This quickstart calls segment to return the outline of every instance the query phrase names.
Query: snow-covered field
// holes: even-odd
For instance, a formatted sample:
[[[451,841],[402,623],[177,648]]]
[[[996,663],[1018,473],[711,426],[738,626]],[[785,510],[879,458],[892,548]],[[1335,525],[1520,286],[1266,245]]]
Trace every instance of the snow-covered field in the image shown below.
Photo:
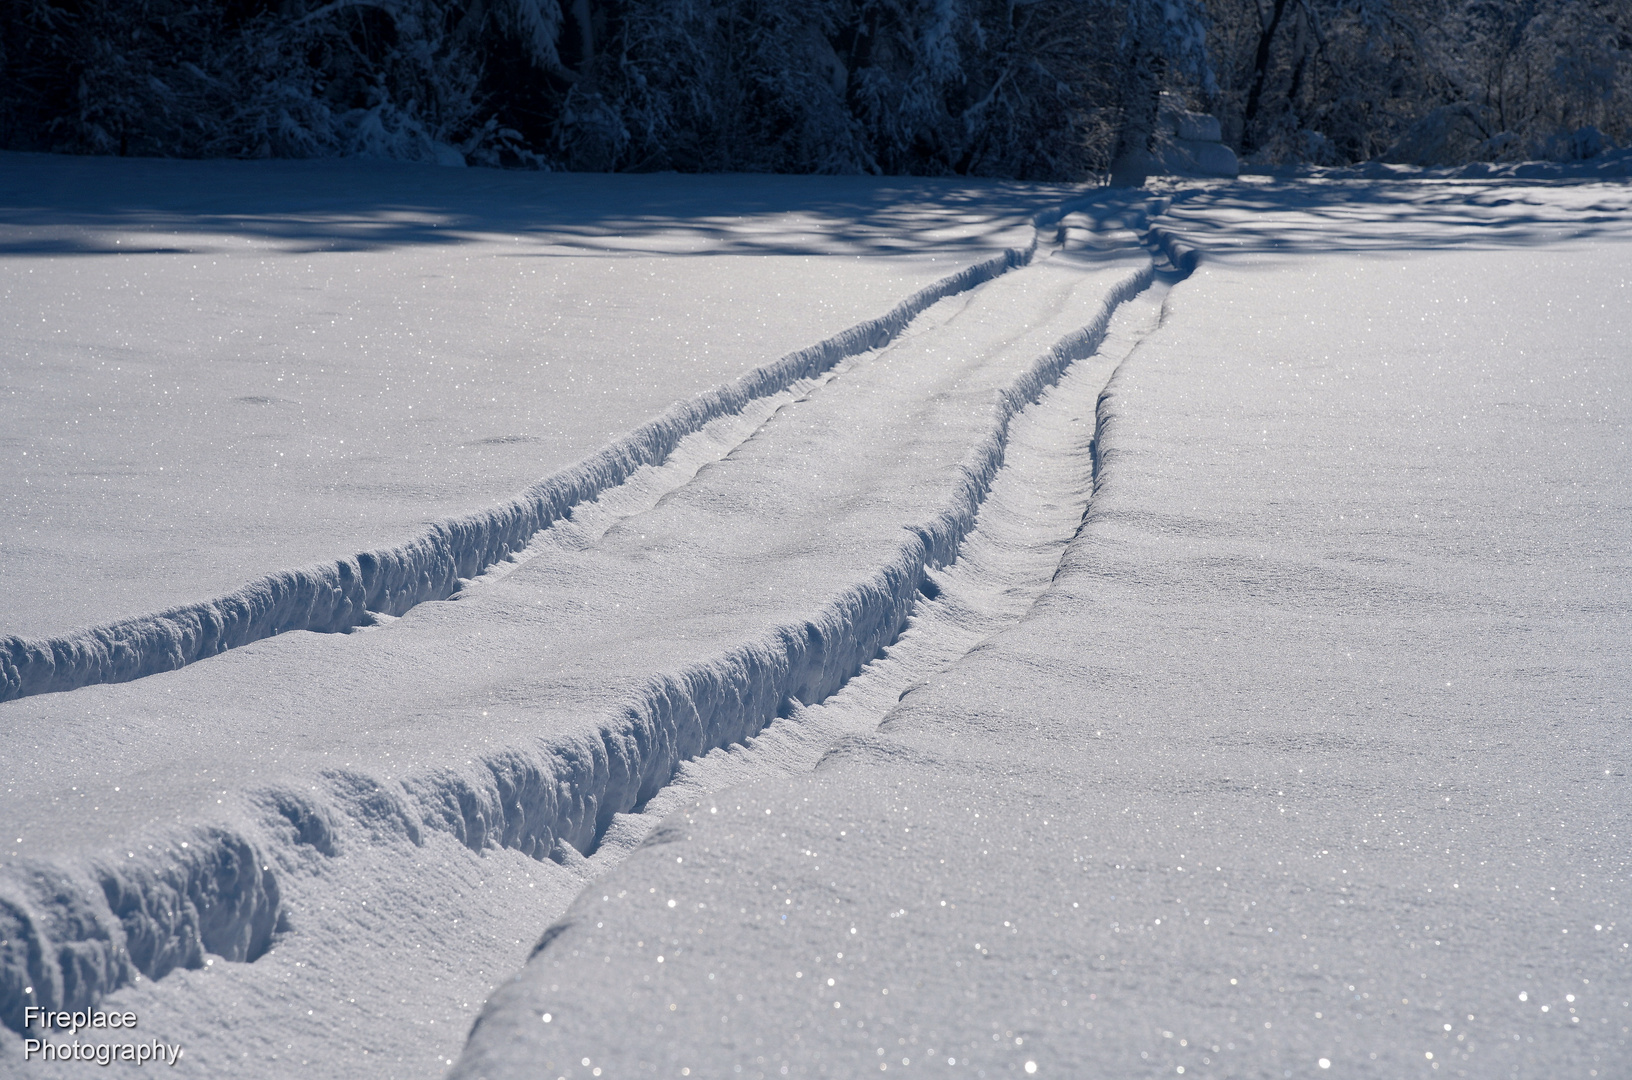
[[[19,1075],[74,1076],[101,1066],[24,1060],[26,1006],[133,1011],[137,1032],[78,1032],[81,1045],[160,1041],[196,1076],[794,1076],[1618,1076],[1632,1046],[1625,733],[1632,709],[1632,252],[1626,183],[1381,176],[1177,187],[1161,194],[843,178],[543,176],[341,164],[79,161],[3,158],[0,536],[0,725],[0,1060]]]

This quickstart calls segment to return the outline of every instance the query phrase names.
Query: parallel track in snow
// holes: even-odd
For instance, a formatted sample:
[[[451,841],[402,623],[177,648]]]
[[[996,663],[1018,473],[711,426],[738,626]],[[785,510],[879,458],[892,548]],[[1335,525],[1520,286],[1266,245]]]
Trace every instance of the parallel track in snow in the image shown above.
[[[640,843],[669,815],[695,799],[770,776],[814,769],[887,722],[894,706],[984,641],[1019,621],[1049,587],[1066,546],[1080,527],[1099,476],[1100,397],[1122,363],[1161,325],[1167,292],[1183,273],[1164,268],[1145,289],[1119,306],[1098,349],[1066,370],[1060,379],[1013,420],[1000,468],[953,563],[927,572],[899,637],[832,695],[808,706],[796,705],[755,737],[683,763],[671,781],[634,813],[616,818],[591,858],[593,873],[609,869]]]
[[[943,667],[981,636],[1017,617],[1042,588],[1083,510],[1096,464],[1082,399],[1108,376],[1104,361],[1132,339],[1110,333],[1119,307],[1151,298],[1159,273],[1191,258],[1152,229],[1144,206],[1111,223],[1138,228],[1158,256],[1117,279],[1091,318],[1027,364],[997,394],[984,433],[959,464],[940,511],[904,530],[893,551],[877,553],[876,572],[802,617],[682,669],[650,673],[641,690],[601,721],[595,736],[487,754],[471,769],[436,768],[383,785],[367,775],[325,774],[319,786],[248,793],[272,820],[293,827],[293,843],[330,851],[349,814],[366,830],[392,819],[415,844],[426,828],[450,833],[472,851],[499,845],[539,858],[574,859],[587,852],[613,859],[644,827],[629,815],[644,808],[647,823],[668,802],[763,764],[786,732],[800,732],[801,747],[782,763],[824,753],[835,737],[877,723],[876,701]],[[292,842],[282,830],[199,827],[187,842],[125,863],[90,859],[72,867],[33,867],[0,887],[0,932],[14,948],[0,955],[0,1014],[15,1030],[24,1003],[84,1007],[120,985],[196,963],[205,952],[245,962],[264,954],[282,923],[287,888],[269,847]],[[845,357],[817,357],[818,348],[803,352],[774,390],[745,397],[736,410],[695,418],[686,434],[667,436],[659,461],[625,461],[624,485],[606,485],[525,545],[495,548],[497,569],[469,592],[473,599],[530,556],[591,545],[607,530],[690,485],[700,467],[749,444],[770,414],[817,388]],[[1020,552],[1013,537],[1034,527],[1015,516],[1028,499],[1048,512],[1039,550]],[[920,304],[920,315],[975,285],[952,286]],[[773,731],[727,756],[730,767],[718,773],[709,751],[743,747],[774,723]],[[1098,355],[1097,377],[1078,365]],[[1067,207],[1039,223],[1057,224]]]
[[[542,479],[503,504],[434,523],[419,535],[392,547],[357,553],[334,561],[272,572],[226,595],[47,638],[0,636],[0,701],[103,683],[128,681],[177,668],[289,630],[341,632],[376,622],[376,616],[398,617],[422,602],[447,599],[469,580],[524,549],[540,532],[630,479],[642,468],[664,464],[683,441],[718,419],[735,416],[805,380],[817,379],[845,360],[887,345],[930,306],[1032,262],[1042,233],[1092,196],[1035,215],[1032,242],[964,268],[914,293],[883,314],[759,368],[725,385],[677,404],[581,462]]]

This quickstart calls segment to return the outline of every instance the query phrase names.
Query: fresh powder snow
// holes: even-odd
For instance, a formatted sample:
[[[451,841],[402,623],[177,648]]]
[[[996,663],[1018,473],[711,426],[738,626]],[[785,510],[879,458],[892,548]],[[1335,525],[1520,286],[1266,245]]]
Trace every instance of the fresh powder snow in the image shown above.
[[[355,164],[78,161],[7,155],[3,634],[0,1054],[18,1075],[76,1076],[100,1065],[25,1059],[29,1007],[135,1013],[135,1032],[52,1032],[54,1045],[162,1042],[198,1075],[418,1077],[1615,1075],[1629,1048],[1625,754],[1632,535],[1629,198],[1623,181],[1354,174],[1180,185],[1153,192],[838,178],[517,175]]]

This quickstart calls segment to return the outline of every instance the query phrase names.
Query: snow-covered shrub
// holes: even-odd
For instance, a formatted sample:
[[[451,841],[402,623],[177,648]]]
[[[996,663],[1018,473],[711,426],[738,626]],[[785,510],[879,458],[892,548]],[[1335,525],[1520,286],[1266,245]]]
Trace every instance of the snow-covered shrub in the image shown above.
[[[1592,137],[1574,133],[1590,128],[1599,132],[1604,147],[1632,141],[1632,0],[1263,0],[1208,0],[1211,51],[1219,73],[1219,92],[1215,102],[1229,137],[1252,159],[1268,165],[1294,161],[1345,163],[1381,156],[1422,165],[1578,155],[1592,151]]]
[[[1490,134],[1511,133],[1519,140],[1510,156],[1574,157],[1593,156],[1607,144],[1625,145],[1632,141],[1632,3],[1627,0],[1535,0],[1520,5],[1489,0],[1464,0],[1441,32],[1449,96],[1488,111]],[[1593,128],[1601,141],[1577,133]]]

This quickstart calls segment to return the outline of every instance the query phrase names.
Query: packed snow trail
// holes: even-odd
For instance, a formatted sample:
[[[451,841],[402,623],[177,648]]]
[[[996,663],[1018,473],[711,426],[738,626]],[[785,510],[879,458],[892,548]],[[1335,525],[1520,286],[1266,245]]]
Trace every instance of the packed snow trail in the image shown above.
[[[1626,189],[1314,183],[1189,192],[1163,220],[1208,255],[1171,297],[1164,326],[1125,362],[1100,404],[1100,471],[1088,516],[1047,592],[1024,618],[900,700],[877,730],[845,741],[811,774],[766,778],[683,805],[548,931],[526,969],[488,1003],[455,1077],[984,1075],[989,1076],[1619,1076],[1631,1048],[1625,719],[1632,714],[1632,452],[1629,448],[1632,249]]]
[[[1092,243],[1063,231],[1044,259],[931,305],[892,346],[856,359],[808,396],[788,401],[732,452],[668,488],[655,468],[637,478],[634,502],[586,530],[564,528],[562,541],[443,604],[422,605],[380,630],[356,635],[286,634],[153,679],[20,700],[4,706],[18,736],[6,748],[5,817],[19,836],[0,879],[7,921],[3,1014],[13,1029],[29,1001],[85,1005],[123,984],[172,976],[143,1006],[154,1016],[198,984],[179,975],[213,957],[269,964],[275,953],[306,949],[301,966],[341,967],[377,991],[378,948],[414,936],[387,916],[370,937],[351,928],[357,871],[422,895],[423,910],[470,909],[448,845],[580,865],[617,819],[661,790],[683,760],[751,737],[777,716],[827,699],[896,639],[933,568],[952,564],[1002,468],[1011,420],[1100,344],[1116,307],[1152,283],[1152,260],[1123,233]],[[217,1042],[225,1002],[169,1013],[191,1036],[192,1056],[224,1065],[238,1048]],[[410,1041],[395,1027],[378,1036],[416,1056],[449,1047],[447,1027]],[[278,1031],[267,1032],[246,1069],[276,1070]],[[523,870],[506,854],[510,886],[534,888],[553,862]],[[337,1074],[356,1075],[370,1066],[356,1054],[319,1054]],[[481,955],[522,960],[521,939],[481,942]],[[281,993],[254,972],[232,979],[236,994]],[[495,939],[519,924],[512,911],[477,918]],[[562,890],[562,870],[542,890]]]
[[[1157,326],[1172,274],[1117,309],[1103,342],[1093,355],[1072,365],[1057,383],[1012,422],[1002,466],[953,565],[926,571],[926,581],[899,638],[834,695],[813,706],[796,705],[755,737],[682,764],[673,779],[635,814],[620,816],[602,840],[588,868],[599,873],[619,862],[670,814],[701,796],[777,774],[807,771],[844,739],[871,732],[895,704],[1000,630],[1014,624],[1046,590],[1087,506],[1095,472],[1095,403],[1116,366]],[[1100,239],[1133,243],[1136,236],[1103,232]]]

